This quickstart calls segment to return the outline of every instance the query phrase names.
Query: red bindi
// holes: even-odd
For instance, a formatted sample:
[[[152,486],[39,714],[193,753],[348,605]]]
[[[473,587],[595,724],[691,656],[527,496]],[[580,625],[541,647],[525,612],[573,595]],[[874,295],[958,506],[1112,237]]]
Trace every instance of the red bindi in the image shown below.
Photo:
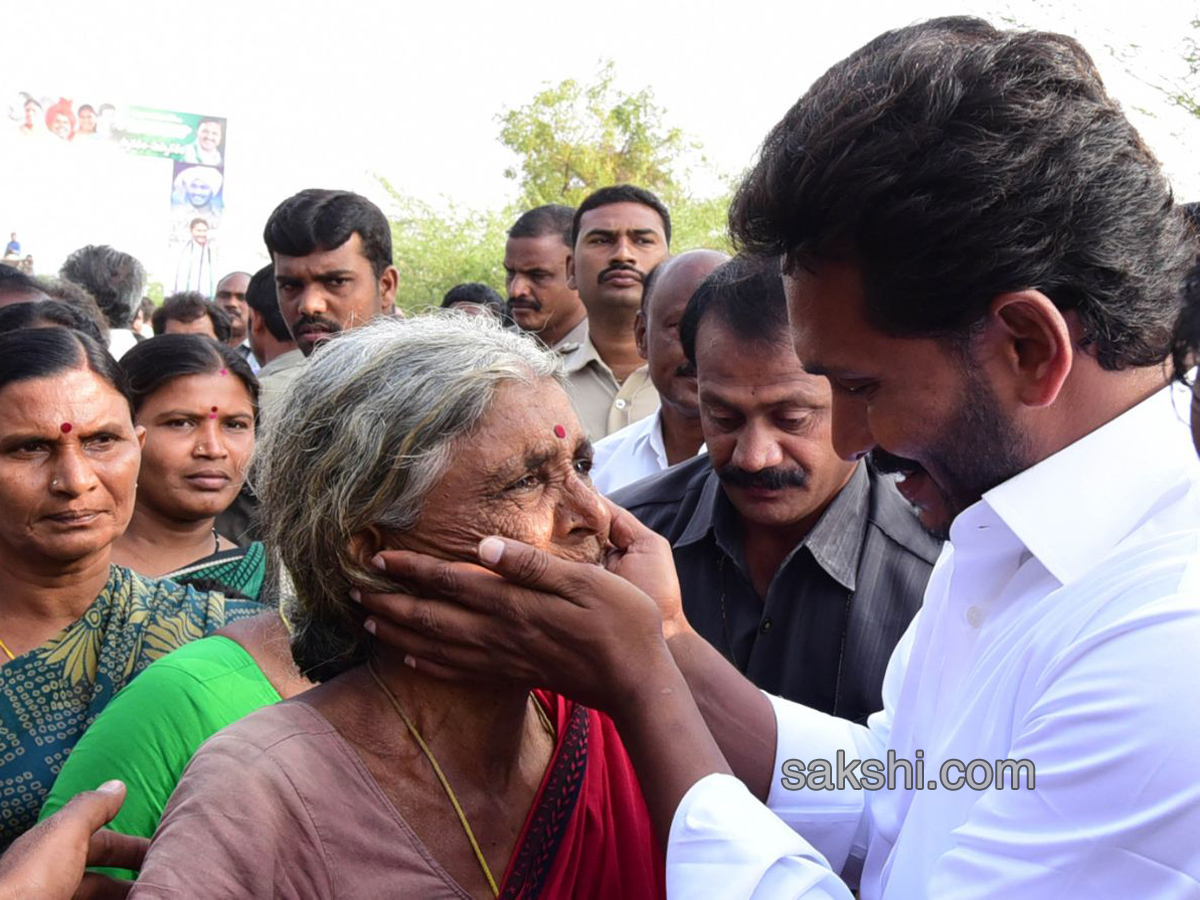
[[[70,422],[66,422],[61,424],[60,429],[62,433],[66,434],[71,432],[72,426]]]
[[[568,435],[564,426],[560,424],[556,424],[554,427],[554,433],[558,438],[563,439]]]
[[[227,369],[221,369],[219,374],[223,376],[227,375]]]
[[[216,406],[212,406],[209,418],[214,419],[217,417],[218,407]]]

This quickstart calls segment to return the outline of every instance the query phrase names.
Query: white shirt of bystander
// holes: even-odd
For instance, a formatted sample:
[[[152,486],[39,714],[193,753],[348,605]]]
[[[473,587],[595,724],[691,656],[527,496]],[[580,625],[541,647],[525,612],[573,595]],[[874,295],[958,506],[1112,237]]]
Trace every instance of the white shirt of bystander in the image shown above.
[[[596,490],[607,496],[619,489],[670,467],[664,443],[660,410],[643,418],[595,442],[591,477]],[[702,445],[697,454],[706,452],[706,448]]]
[[[1188,431],[1188,392],[1176,387],[1162,390],[1087,436],[995,488],[957,518],[927,588],[924,606],[892,656],[884,685],[884,709],[862,727],[773,697],[778,727],[776,767],[767,809],[730,776],[709,776],[692,787],[675,813],[668,849],[668,890],[670,897],[851,898],[845,883],[859,883],[862,900],[1013,898],[1032,900],[1200,897],[1200,465]],[[869,791],[846,784],[831,790],[797,787],[795,761],[835,760],[840,750],[847,760],[923,760],[919,785]],[[964,777],[953,761],[1030,760],[1035,770],[1034,788],[946,788]],[[983,781],[988,770],[975,766],[974,779]],[[936,783],[945,762],[949,782]]]

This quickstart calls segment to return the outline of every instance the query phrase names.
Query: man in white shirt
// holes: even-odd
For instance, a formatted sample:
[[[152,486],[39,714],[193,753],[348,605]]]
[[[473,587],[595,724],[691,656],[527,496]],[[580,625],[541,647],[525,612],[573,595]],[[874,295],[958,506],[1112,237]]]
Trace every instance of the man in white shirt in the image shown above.
[[[509,579],[412,554],[387,554],[389,576],[432,599],[363,597],[365,604],[412,630],[372,621],[377,633],[406,649],[414,666],[490,672],[564,691],[612,713],[637,768],[652,817],[667,837],[667,892],[674,897],[833,898],[984,898],[1191,898],[1200,896],[1200,564],[1200,467],[1189,437],[1186,401],[1168,386],[1171,335],[1191,254],[1189,237],[1158,164],[1103,88],[1087,54],[1068,37],[998,31],[978,19],[929,21],[882,35],[824,74],[773,130],[730,211],[734,235],[749,254],[783,258],[791,325],[798,358],[833,384],[833,440],[841,456],[856,460],[877,446],[908,462],[907,494],[923,506],[940,493],[954,519],[919,613],[893,655],[884,682],[884,709],[860,727],[751,690],[686,624],[661,547],[615,509],[607,571],[564,563],[515,542],[484,539],[480,562]],[[891,785],[865,784],[873,759],[890,767]],[[666,637],[654,633],[652,607],[631,581],[655,599]]]
[[[638,353],[646,362],[661,404],[658,411],[596,442],[591,477],[598,491],[606,495],[696,455],[704,446],[700,421],[695,371],[684,354],[678,330],[686,305],[703,281],[730,257],[722,252],[702,249],[685,252],[658,265],[647,279],[634,327]]]
[[[226,313],[230,321],[230,337],[227,343],[246,360],[255,374],[259,376],[261,367],[255,356],[249,338],[249,307],[247,299],[247,291],[252,276],[246,272],[237,271],[226,274],[217,284],[213,302]]]

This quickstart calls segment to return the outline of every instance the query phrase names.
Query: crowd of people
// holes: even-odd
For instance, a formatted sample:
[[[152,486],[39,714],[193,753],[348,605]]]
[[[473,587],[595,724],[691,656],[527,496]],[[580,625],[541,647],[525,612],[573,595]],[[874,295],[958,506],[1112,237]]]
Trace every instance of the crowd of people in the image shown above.
[[[79,248],[53,280],[0,271],[0,614],[0,896],[264,897],[756,898],[1200,898],[1200,441],[1189,393],[1200,345],[1200,228],[1073,39],[949,17],[885,33],[829,69],[770,132],[728,211],[736,253],[672,246],[671,212],[650,190],[627,184],[599,187],[575,208],[551,204],[522,212],[506,235],[505,296],[478,282],[449,286],[437,310],[400,316],[390,226],[374,203],[350,191],[306,189],[278,204],[262,232],[271,264],[145,305],[141,263],[108,245]]]

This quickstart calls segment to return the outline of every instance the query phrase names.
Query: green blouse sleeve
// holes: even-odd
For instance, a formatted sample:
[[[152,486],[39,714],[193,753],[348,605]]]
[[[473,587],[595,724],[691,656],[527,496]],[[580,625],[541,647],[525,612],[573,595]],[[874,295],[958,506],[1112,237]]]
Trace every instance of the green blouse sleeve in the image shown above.
[[[168,800],[191,757],[204,741],[222,728],[257,709],[279,701],[280,696],[242,646],[220,635],[194,641],[153,663],[121,690],[74,746],[41,811],[40,818],[46,818],[82,790],[90,790],[109,779],[118,778],[127,784],[127,797],[121,810],[109,827],[125,834],[150,837],[154,832]]]

